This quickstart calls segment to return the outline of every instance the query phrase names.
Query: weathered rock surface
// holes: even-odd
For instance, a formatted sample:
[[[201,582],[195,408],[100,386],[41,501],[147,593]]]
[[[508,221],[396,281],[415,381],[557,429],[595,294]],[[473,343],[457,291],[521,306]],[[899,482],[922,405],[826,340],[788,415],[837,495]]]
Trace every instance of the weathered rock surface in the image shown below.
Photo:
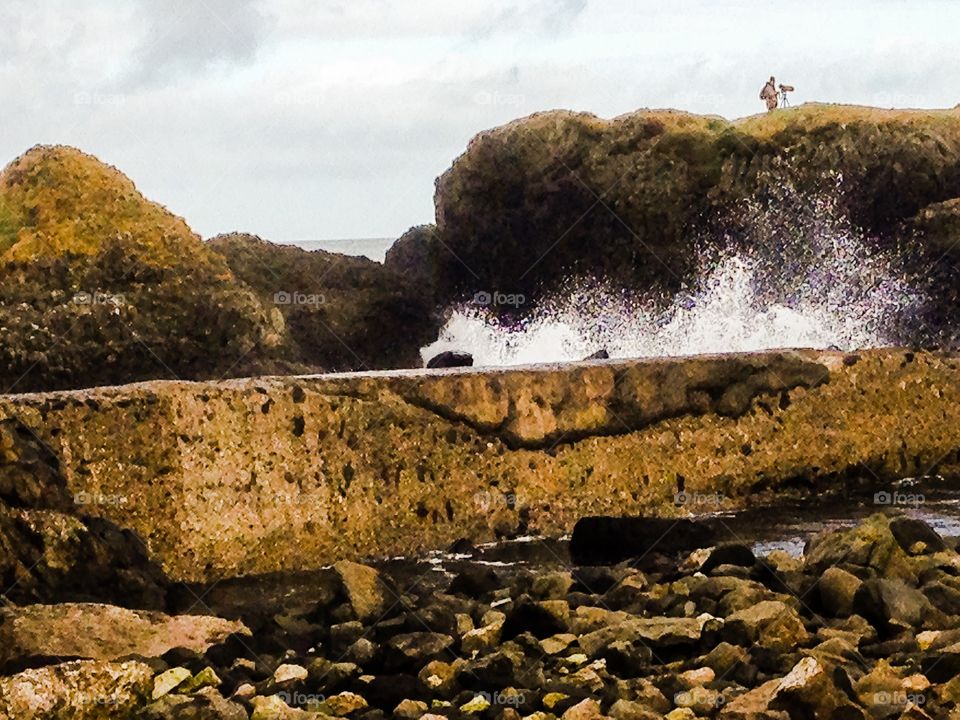
[[[159,612],[135,611],[108,605],[80,603],[63,603],[55,605],[34,605],[4,609],[0,618],[0,666],[5,668],[26,666],[54,658],[65,658],[110,661],[133,655],[145,657],[159,657],[173,648],[182,648],[199,653],[235,634],[250,635],[243,623],[212,617],[188,615],[170,616]]]
[[[558,111],[538,113],[479,134],[437,183],[435,241],[419,245],[443,298],[490,288],[534,296],[540,286],[550,287],[573,271],[613,279],[627,287],[676,286],[691,273],[698,240],[724,230],[735,235],[743,221],[740,208],[746,200],[768,201],[778,185],[790,184],[800,193],[836,193],[835,177],[843,177],[842,210],[870,235],[890,236],[898,224],[928,205],[960,196],[960,111],[911,111],[810,104],[790,110],[731,122],[674,111],[643,110],[607,120],[589,114]]]
[[[239,380],[199,384],[167,382],[53,394],[0,396],[0,419],[15,420],[37,437],[59,464],[68,498],[84,493],[96,500],[81,509],[141,535],[150,553],[174,579],[198,581],[252,573],[315,568],[340,559],[415,553],[426,548],[446,548],[459,538],[481,541],[523,532],[557,535],[570,532],[582,516],[648,514],[670,517],[732,508],[799,481],[806,487],[832,486],[867,472],[885,480],[927,473],[955,476],[960,435],[960,364],[951,354],[878,350],[861,352],[851,364],[844,353],[801,351],[650,361],[618,361],[484,371],[462,370]],[[880,570],[920,548],[902,548],[889,527],[857,548]],[[819,571],[841,560],[848,546],[815,548],[808,562]],[[950,594],[940,589],[937,602],[946,603]]]
[[[133,661],[114,663],[87,660],[63,663],[42,668],[26,670],[13,676],[0,678],[0,718],[7,720],[112,720],[125,720],[131,717],[149,695],[153,679],[153,673],[148,665]]]

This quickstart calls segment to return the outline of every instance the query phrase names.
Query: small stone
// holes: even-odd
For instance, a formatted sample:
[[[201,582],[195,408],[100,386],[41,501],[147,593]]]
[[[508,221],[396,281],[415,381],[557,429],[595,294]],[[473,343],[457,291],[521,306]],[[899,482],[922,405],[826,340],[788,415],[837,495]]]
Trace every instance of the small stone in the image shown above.
[[[716,676],[714,670],[709,667],[702,667],[681,673],[678,678],[685,687],[690,688],[706,685],[714,680]]]
[[[404,699],[393,709],[393,716],[405,720],[416,720],[426,714],[429,708],[426,702],[408,699]]]
[[[548,655],[555,655],[564,651],[577,640],[577,636],[569,633],[562,633],[544,639],[540,641],[540,646],[543,652]]]
[[[553,709],[560,703],[569,698],[569,696],[563,693],[557,692],[551,692],[543,695],[542,702],[543,706],[549,710]]]
[[[241,700],[253,698],[256,694],[256,690],[255,686],[249,683],[243,683],[237,687],[231,697],[236,698]]]
[[[185,681],[176,688],[176,692],[182,694],[192,694],[205,687],[219,687],[221,680],[212,667],[207,666],[192,677]]]
[[[480,713],[488,709],[491,705],[488,699],[483,694],[479,694],[466,703],[460,706],[460,711],[469,714]]]
[[[364,709],[369,706],[367,702],[362,696],[355,693],[349,692],[341,692],[339,694],[326,698],[323,704],[336,716],[344,716],[356,711]]]
[[[696,715],[693,710],[686,708],[676,708],[670,712],[665,716],[665,720],[696,720]]]
[[[588,698],[583,700],[570,708],[561,716],[563,720],[597,720],[603,717],[598,703],[594,700]]]
[[[583,665],[589,662],[589,658],[584,653],[576,653],[569,656],[562,658],[561,663],[574,666]]]
[[[285,683],[306,680],[308,676],[308,671],[301,666],[293,664],[283,664],[278,666],[273,675],[274,682],[281,685]]]
[[[153,690],[151,696],[154,701],[170,692],[179,686],[183,682],[191,677],[191,672],[187,669],[183,667],[174,667],[158,675],[154,680]]]

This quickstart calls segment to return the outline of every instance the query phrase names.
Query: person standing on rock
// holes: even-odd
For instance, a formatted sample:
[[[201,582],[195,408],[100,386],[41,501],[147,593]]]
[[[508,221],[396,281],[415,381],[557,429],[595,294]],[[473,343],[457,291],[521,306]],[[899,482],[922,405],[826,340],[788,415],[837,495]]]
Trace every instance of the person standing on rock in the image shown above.
[[[762,89],[760,93],[760,99],[765,102],[768,112],[774,111],[778,106],[778,93],[776,89],[775,79],[772,75],[769,80]]]

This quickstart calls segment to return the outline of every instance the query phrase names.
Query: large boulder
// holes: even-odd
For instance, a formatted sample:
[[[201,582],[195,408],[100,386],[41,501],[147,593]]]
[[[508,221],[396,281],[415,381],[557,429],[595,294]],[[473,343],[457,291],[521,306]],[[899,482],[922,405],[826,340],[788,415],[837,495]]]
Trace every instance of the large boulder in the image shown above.
[[[480,290],[523,293],[534,298],[538,289],[574,271],[609,278],[630,287],[679,286],[695,266],[696,245],[704,237],[742,230],[744,201],[769,202],[784,181],[802,194],[827,192],[839,196],[840,211],[870,234],[882,236],[929,204],[960,196],[960,111],[883,110],[839,105],[806,105],[793,109],[732,122],[675,111],[644,110],[605,120],[590,114],[565,111],[542,112],[479,134],[436,183],[436,241],[421,244],[435,273],[441,296],[452,297]]]
[[[6,669],[42,663],[46,658],[66,658],[111,661],[133,655],[149,658],[161,656],[174,647],[200,653],[234,635],[250,635],[249,630],[240,622],[214,617],[191,615],[170,616],[157,611],[135,611],[108,605],[89,603],[64,603],[56,605],[31,605],[0,610],[0,667]]]
[[[182,219],[143,197],[124,174],[71,147],[37,145],[0,172],[0,320],[4,341],[0,353],[0,391],[42,390],[122,383],[151,378],[205,378],[241,373],[260,357],[268,357],[281,338],[254,292],[237,281],[222,257],[208,249]]]
[[[237,277],[256,291],[263,305],[281,317],[286,331],[285,356],[314,370],[353,370],[413,367],[420,365],[419,348],[436,338],[439,323],[433,314],[431,292],[403,270],[398,271],[363,257],[353,257],[319,250],[309,251],[293,246],[275,244],[252,235],[233,233],[213,237],[206,246],[221,255]]]
[[[51,510],[36,510],[8,507],[0,503],[0,577],[5,597],[18,603],[72,601],[104,601],[130,607],[158,609],[165,606],[169,582],[159,565],[149,558],[142,540],[132,531],[120,528],[108,520],[90,517],[84,518]]]

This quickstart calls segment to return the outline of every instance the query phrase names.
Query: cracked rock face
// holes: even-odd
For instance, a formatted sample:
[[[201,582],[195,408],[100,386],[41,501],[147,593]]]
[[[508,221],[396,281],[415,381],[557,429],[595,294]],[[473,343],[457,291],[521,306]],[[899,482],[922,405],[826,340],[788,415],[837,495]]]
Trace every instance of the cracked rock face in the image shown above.
[[[688,514],[686,500],[711,499],[710,510],[733,509],[795,484],[816,488],[868,471],[882,479],[955,471],[960,438],[960,365],[953,355],[876,349],[852,355],[805,350],[656,360],[613,361],[493,370],[471,369],[236,380],[207,383],[156,382],[86,391],[0,397],[0,417],[27,427],[58,462],[67,497],[92,499],[68,513],[89,527],[95,517],[135,532],[171,579],[200,582],[250,573],[315,569],[338,560],[405,554],[446,547],[461,537],[478,542],[525,533],[556,535],[569,533],[580,517],[602,515],[656,515],[669,518]]]

